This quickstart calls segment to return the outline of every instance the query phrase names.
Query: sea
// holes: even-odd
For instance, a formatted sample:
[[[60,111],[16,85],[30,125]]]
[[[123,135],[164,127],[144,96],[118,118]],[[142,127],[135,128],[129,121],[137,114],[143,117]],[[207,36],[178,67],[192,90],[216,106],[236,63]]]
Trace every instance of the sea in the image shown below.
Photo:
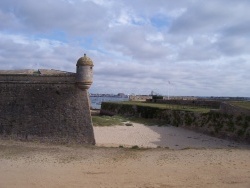
[[[101,103],[104,102],[112,101],[116,102],[123,101],[128,101],[129,99],[125,97],[113,97],[97,96],[90,96],[91,104],[91,108],[94,109],[101,109]]]

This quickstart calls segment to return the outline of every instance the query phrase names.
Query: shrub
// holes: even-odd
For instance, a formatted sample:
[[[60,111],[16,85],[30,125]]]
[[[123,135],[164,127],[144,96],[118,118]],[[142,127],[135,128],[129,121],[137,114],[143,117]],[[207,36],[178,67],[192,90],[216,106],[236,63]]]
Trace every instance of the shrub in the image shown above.
[[[244,135],[245,131],[241,129],[237,131],[237,135],[240,137]]]
[[[228,129],[226,129],[230,132],[234,132],[235,130],[234,124],[232,120],[229,120],[228,125],[227,123]]]
[[[139,149],[139,146],[135,145],[130,148],[132,149]]]

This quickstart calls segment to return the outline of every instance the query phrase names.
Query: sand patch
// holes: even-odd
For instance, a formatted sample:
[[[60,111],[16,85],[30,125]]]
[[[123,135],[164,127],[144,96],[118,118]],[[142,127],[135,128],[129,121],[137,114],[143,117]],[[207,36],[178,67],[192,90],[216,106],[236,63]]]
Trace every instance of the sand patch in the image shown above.
[[[142,124],[136,123],[132,123],[132,126],[120,126],[98,127],[94,127],[95,138],[97,146],[114,146],[116,147],[121,146],[125,146],[130,147],[136,145],[140,147],[146,147],[155,148],[159,146],[162,147],[166,147],[172,149],[197,148],[244,148],[249,148],[249,146],[235,142],[221,139],[194,132],[180,127],[168,126],[161,127],[155,126],[146,126]]]
[[[229,149],[190,149],[182,150],[156,149],[138,150],[122,148],[108,148],[73,146],[64,146],[48,145],[3,141],[0,140],[0,188],[36,188],[40,187],[63,188],[71,187],[75,188],[86,187],[96,188],[103,187],[115,188],[119,187],[142,188],[189,187],[250,187],[250,154],[249,150]],[[21,150],[25,152],[18,152]]]

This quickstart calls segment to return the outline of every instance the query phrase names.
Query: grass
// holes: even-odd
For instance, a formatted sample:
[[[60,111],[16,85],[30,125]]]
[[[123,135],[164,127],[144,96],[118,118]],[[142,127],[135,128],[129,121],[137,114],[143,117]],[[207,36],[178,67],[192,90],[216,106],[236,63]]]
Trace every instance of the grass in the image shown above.
[[[93,126],[108,126],[119,125],[123,125],[127,120],[126,118],[119,116],[92,116]]]
[[[228,102],[231,104],[235,106],[236,106],[250,110],[250,101],[231,101],[233,102]]]
[[[159,126],[163,126],[165,125],[166,127],[166,122],[161,120],[155,119],[137,118],[139,117],[131,117],[127,118],[128,120],[129,121],[142,124],[150,126],[158,125]]]
[[[139,123],[150,126],[158,125],[159,126],[166,126],[166,122],[165,122],[161,120],[153,119],[149,119],[133,117],[125,117],[119,116],[115,115],[117,116],[92,116],[93,126],[107,126],[122,125],[131,124],[128,126],[132,126],[133,123],[130,122],[132,122]],[[130,123],[125,123],[128,122]]]
[[[135,145],[130,148],[132,149],[139,149],[139,146]]]
[[[185,111],[198,112],[203,113],[207,113],[211,110],[208,108],[201,107],[182,105],[173,105],[167,104],[151,103],[135,101],[125,101],[121,102],[116,102],[114,103],[125,104],[141,106],[152,107],[161,109],[178,110]]]

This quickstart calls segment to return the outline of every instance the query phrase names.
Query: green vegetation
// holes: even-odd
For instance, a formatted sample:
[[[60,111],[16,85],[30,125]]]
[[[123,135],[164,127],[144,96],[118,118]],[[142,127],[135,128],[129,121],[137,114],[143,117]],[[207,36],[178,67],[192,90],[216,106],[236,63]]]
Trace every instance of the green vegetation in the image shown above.
[[[127,120],[132,122],[139,123],[150,126],[159,125],[157,126],[162,126],[167,125],[166,121],[157,119],[150,119],[135,117],[131,117],[127,118]]]
[[[150,126],[152,125],[165,126],[172,125],[177,127],[182,126],[200,129],[210,133],[215,136],[230,136],[234,138],[236,137],[240,140],[250,141],[250,133],[249,129],[250,123],[250,116],[243,115],[239,115],[225,114],[213,111],[209,112],[210,110],[206,108],[189,106],[177,105],[170,105],[154,103],[128,101],[126,102],[102,102],[102,108],[103,112],[106,112],[111,115],[116,114],[123,116],[123,118],[116,116],[108,117],[109,122],[114,122],[108,124],[110,125],[123,124],[129,126],[134,122],[139,123]],[[105,126],[109,126],[104,122],[100,119],[100,125]],[[93,120],[95,125],[96,120]],[[105,116],[101,117],[107,119]],[[116,120],[120,120],[117,122]]]
[[[233,102],[228,102],[231,104],[235,106],[236,106],[250,110],[250,101],[231,101]]]
[[[125,101],[121,102],[116,102],[114,103],[123,104],[133,105],[142,106],[151,107],[156,108],[163,109],[176,110],[185,111],[198,112],[203,113],[207,113],[211,110],[210,109],[202,107],[189,106],[181,105],[173,105],[167,104],[151,103],[146,102],[132,101]]]
[[[108,126],[119,125],[123,125],[123,122],[127,121],[126,118],[119,116],[92,116],[93,126]]]
[[[132,126],[132,124],[131,122],[140,123],[146,125],[151,126],[155,125],[162,126],[166,125],[166,122],[161,120],[155,119],[149,119],[134,117],[125,117],[119,116],[115,115],[117,116],[92,116],[93,126],[108,126],[121,125]],[[124,123],[126,122],[130,122],[131,123]]]
[[[139,149],[139,146],[135,145],[130,148],[132,149]]]
[[[153,94],[152,99],[163,99],[163,96],[154,95]]]
[[[35,72],[34,70],[33,75],[39,75],[40,74],[38,70],[36,71]]]

